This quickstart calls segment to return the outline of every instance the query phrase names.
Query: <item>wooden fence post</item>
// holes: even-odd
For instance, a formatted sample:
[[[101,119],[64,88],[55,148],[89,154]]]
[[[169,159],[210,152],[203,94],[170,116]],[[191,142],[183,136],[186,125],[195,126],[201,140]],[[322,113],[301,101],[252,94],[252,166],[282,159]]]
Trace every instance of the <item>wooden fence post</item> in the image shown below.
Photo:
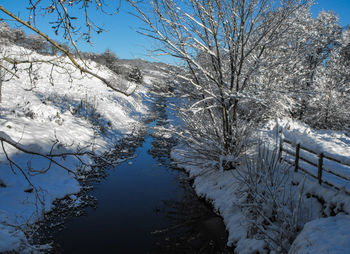
[[[293,171],[298,172],[298,171],[299,165],[298,167],[299,161],[299,156],[300,148],[300,144],[297,144],[296,147],[295,163],[295,170]]]
[[[323,153],[321,153],[319,154],[318,167],[318,181],[320,185],[322,182],[322,178],[323,162]]]

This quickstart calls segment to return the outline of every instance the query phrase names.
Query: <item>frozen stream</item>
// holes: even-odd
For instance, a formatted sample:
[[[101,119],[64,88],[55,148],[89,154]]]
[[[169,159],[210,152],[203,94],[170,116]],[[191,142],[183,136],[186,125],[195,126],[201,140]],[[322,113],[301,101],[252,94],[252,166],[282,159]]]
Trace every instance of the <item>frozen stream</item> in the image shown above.
[[[227,239],[225,228],[221,219],[214,214],[205,202],[197,198],[192,189],[185,173],[180,170],[171,167],[171,162],[167,155],[160,156],[157,152],[162,141],[151,135],[151,127],[157,124],[162,124],[162,119],[151,123],[143,141],[135,152],[136,157],[108,170],[107,177],[98,183],[94,184],[94,189],[88,193],[97,198],[97,208],[85,208],[83,216],[67,218],[63,230],[55,232],[53,236],[56,248],[54,253],[220,253],[228,251],[224,246]],[[156,113],[164,118],[166,114],[166,109]]]

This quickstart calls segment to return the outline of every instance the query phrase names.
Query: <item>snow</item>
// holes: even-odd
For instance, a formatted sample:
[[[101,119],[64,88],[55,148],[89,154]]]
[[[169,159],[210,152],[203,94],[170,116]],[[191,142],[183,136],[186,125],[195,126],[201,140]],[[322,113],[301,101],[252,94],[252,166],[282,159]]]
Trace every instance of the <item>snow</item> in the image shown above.
[[[307,125],[303,123],[286,118],[287,119],[280,120],[279,126],[282,130],[283,136],[295,144],[299,143],[305,147],[310,149],[318,153],[324,152],[323,153],[341,161],[342,163],[350,165],[350,138],[349,133],[344,131],[318,130],[313,130]],[[270,129],[275,128],[275,124],[271,121],[269,124]]]
[[[289,254],[294,254],[321,253],[344,254],[350,252],[350,229],[350,215],[340,215],[333,217],[323,218],[319,219],[306,223],[301,233],[297,237],[294,242],[289,251]]]
[[[339,191],[325,184],[319,185],[316,179],[310,177],[301,172],[295,173],[291,167],[291,182],[299,182],[299,186],[291,191],[295,200],[300,194],[303,207],[300,213],[302,217],[298,219],[306,225],[293,244],[290,253],[349,253],[350,225],[350,216],[341,215],[343,212],[350,213],[350,196],[343,192],[341,188],[348,188],[350,184],[345,180]],[[181,144],[172,149],[171,157],[178,166],[185,169],[194,181],[193,185],[196,192],[199,196],[203,197],[212,204],[215,210],[223,219],[228,232],[228,246],[235,246],[235,253],[269,253],[268,243],[269,239],[260,239],[250,238],[249,229],[249,219],[244,212],[242,205],[245,201],[242,195],[241,185],[238,180],[245,166],[241,165],[239,169],[227,171],[223,171],[216,166],[218,162],[209,162],[205,165],[196,161],[196,152]],[[347,133],[327,130],[313,130],[304,124],[287,119],[281,119],[277,127],[275,122],[270,122],[265,128],[258,130],[257,137],[273,147],[276,142],[276,129],[280,130],[286,138],[290,139],[294,144],[299,143],[319,153],[326,153],[344,162],[348,162],[350,155],[350,138]],[[325,165],[335,171],[350,174],[350,171],[339,164],[335,164],[325,160]],[[306,152],[302,155],[317,163],[317,156]],[[324,179],[334,182],[329,173],[324,172]],[[333,216],[338,213],[337,217],[321,218],[323,216]],[[310,168],[310,165],[301,164],[301,166]],[[317,169],[313,169],[313,173],[317,175]],[[315,243],[310,246],[309,241]],[[336,183],[340,183],[339,178]]]
[[[73,70],[66,59],[62,57],[57,60],[63,62],[69,70],[70,75],[65,74],[62,69],[53,71],[50,78],[51,66],[43,63],[34,69],[39,78],[34,84],[30,83],[29,78],[24,69],[20,69],[18,75],[22,78],[4,82],[2,89],[3,96],[0,106],[0,139],[10,141],[24,149],[46,154],[52,149],[52,154],[81,150],[101,154],[108,149],[112,148],[116,141],[140,125],[140,117],[148,111],[142,101],[147,92],[146,86],[139,86],[135,93],[128,97],[114,91],[98,80]],[[73,172],[53,164],[45,174],[30,175],[28,169],[45,170],[50,165],[45,158],[23,153],[5,142],[4,146],[8,155],[23,168],[30,183],[18,168],[11,168],[4,152],[0,153],[0,252],[13,251],[24,253],[35,253],[50,246],[31,246],[23,232],[32,223],[42,218],[44,212],[50,211],[54,200],[68,195],[75,202],[80,202],[76,195],[81,187],[74,174],[82,165],[75,157],[57,158],[57,161]],[[195,153],[181,144],[173,149],[171,155],[178,166],[184,168],[194,180],[194,186],[196,193],[211,202],[214,208],[223,218],[229,234],[227,245],[235,245],[237,253],[268,253],[266,240],[249,238],[249,221],[242,209],[244,198],[239,180],[241,170],[224,171],[219,165],[220,170],[214,169],[218,162],[208,162],[205,168],[187,154]],[[335,212],[350,212],[350,196],[324,185],[318,185],[317,181],[299,172],[293,177],[300,182],[302,178],[304,192],[315,198],[310,198],[308,214],[304,214],[304,220],[309,220],[292,245],[289,253],[349,253],[349,235],[350,216],[340,214],[335,217],[319,218],[321,208],[325,216],[330,216]],[[300,144],[318,153],[323,153],[333,157],[345,164],[350,164],[350,137],[348,133],[325,130],[312,130],[308,125],[287,119],[281,119],[278,124],[271,122],[257,133],[269,144],[275,144],[276,133],[280,132],[284,138],[291,140],[293,144]],[[121,85],[123,89],[131,90],[137,85],[112,74],[109,70],[93,62],[88,62],[89,66],[101,76],[105,76]],[[344,166],[325,160],[324,165],[336,172],[350,177],[350,167]],[[341,189],[350,189],[348,182],[339,180],[325,172],[323,178],[337,185]],[[145,85],[155,82],[162,82],[156,77],[163,77],[163,73],[151,70],[144,80]],[[7,47],[4,53],[19,55],[26,49],[18,47]],[[300,152],[303,156],[317,164],[317,156],[307,152]],[[303,162],[299,164],[316,175],[318,170]],[[234,161],[233,157],[222,155],[220,161]],[[90,156],[84,155],[81,159],[88,164],[92,162]],[[326,201],[324,207],[315,201],[316,197]],[[165,138],[171,137],[163,130]],[[51,59],[50,55],[39,57]],[[48,81],[53,77],[53,85]],[[293,151],[293,147],[284,147]],[[39,56],[34,53],[29,57]]]
[[[251,239],[241,239],[243,240],[239,241],[235,249],[237,253],[245,254],[258,253],[267,253],[267,251],[262,251],[265,249],[266,245],[266,243],[265,242],[261,240]]]
[[[46,63],[36,65],[32,68],[38,78],[33,84],[25,70],[28,66],[19,64],[17,74],[21,79],[14,78],[2,84],[2,101],[0,105],[0,138],[17,145],[23,149],[43,154],[55,154],[80,151],[93,152],[96,156],[113,147],[116,141],[140,126],[141,117],[147,112],[147,108],[143,103],[144,93],[148,90],[142,86],[132,95],[128,97],[114,91],[98,80],[87,75],[82,75],[71,66],[67,58],[61,57],[54,59],[67,68],[69,75],[63,69],[55,68],[50,76],[52,66]],[[54,159],[70,171],[54,164],[50,165],[48,160],[42,157],[22,153],[11,145],[4,143],[5,150],[9,157],[20,166],[30,181],[30,184],[22,172],[16,167],[11,168],[5,154],[1,148],[0,160],[0,252],[13,250],[22,253],[31,253],[48,246],[35,247],[30,246],[23,232],[31,224],[41,219],[44,213],[51,210],[53,200],[70,195],[74,198],[74,194],[80,191],[81,187],[74,174],[82,166],[79,160],[72,156],[58,157]],[[112,74],[107,68],[93,62],[88,62],[89,66],[100,75],[114,80],[125,89],[131,89],[137,85]],[[1,52],[7,55],[15,55],[18,59],[22,53],[29,50],[16,46],[8,46]],[[28,57],[32,58],[53,59],[53,56],[42,56],[32,52]],[[49,170],[44,174],[34,174],[29,172],[28,168],[35,170]],[[81,160],[88,164],[93,162],[88,155],[82,155]],[[89,171],[89,166],[84,169]],[[52,78],[52,84],[48,81]]]
[[[15,251],[22,253],[39,253],[44,250],[49,249],[50,245],[33,246],[29,244],[25,235],[22,230],[18,230],[18,226],[12,225],[10,224],[10,220],[4,211],[0,211],[0,253],[6,252]]]
[[[342,176],[346,179],[350,179],[350,137],[347,132],[324,130],[313,130],[305,124],[289,119],[284,119],[280,121],[279,126],[282,134],[282,138],[285,138],[293,143],[293,147],[287,143],[283,143],[284,148],[295,153],[295,144],[299,144],[303,147],[307,148],[313,151],[317,154],[323,153],[325,155],[337,160],[342,163],[335,162],[326,158],[323,159],[323,166],[325,169],[321,178],[341,189],[344,188],[350,193],[350,186],[349,181],[325,171],[326,170],[331,171],[338,175]],[[300,153],[301,156],[316,164],[318,163],[318,156],[302,149]],[[300,160],[300,166],[317,177],[317,169],[309,164]],[[276,125],[271,122],[267,131],[276,132]]]

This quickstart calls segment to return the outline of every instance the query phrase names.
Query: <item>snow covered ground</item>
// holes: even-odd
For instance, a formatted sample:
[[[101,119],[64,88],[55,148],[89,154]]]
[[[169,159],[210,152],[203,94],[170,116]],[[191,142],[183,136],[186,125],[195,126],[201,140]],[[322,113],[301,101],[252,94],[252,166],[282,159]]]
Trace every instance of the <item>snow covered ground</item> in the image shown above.
[[[323,159],[323,172],[322,179],[327,182],[341,189],[344,189],[350,193],[350,136],[347,132],[324,130],[312,130],[305,124],[284,119],[284,120],[279,123],[279,127],[282,132],[282,138],[285,138],[292,142],[293,146],[287,143],[283,144],[285,149],[295,153],[295,145],[298,144],[316,153],[314,154],[302,149],[300,151],[300,156],[312,162],[317,165],[318,163],[318,158],[317,154],[323,153],[324,155],[337,160],[338,162],[333,161],[326,158]],[[317,167],[313,166],[301,160],[298,164],[303,168],[315,176],[317,176]]]
[[[350,196],[325,185],[320,186],[316,180],[300,172],[295,174],[290,167],[289,191],[295,200],[301,203],[302,207],[298,210],[302,217],[298,219],[301,227],[307,223],[293,244],[290,253],[350,253],[349,243],[350,235],[349,227],[350,217],[346,214],[350,214]],[[250,218],[247,217],[246,201],[247,197],[242,194],[242,174],[246,171],[244,164],[237,170],[221,171],[214,167],[215,163],[208,163],[205,168],[190,157],[192,151],[182,145],[178,145],[173,150],[171,155],[179,167],[184,168],[194,180],[194,187],[198,195],[203,197],[213,204],[214,208],[223,218],[229,234],[228,245],[234,245],[236,253],[268,253],[272,241],[266,237],[274,232],[268,231],[270,227],[265,227],[266,232],[252,236]],[[278,125],[284,136],[296,143],[304,144],[317,152],[325,152],[345,162],[350,158],[350,138],[347,133],[328,131],[324,130],[318,131],[312,130],[306,125],[286,119],[281,121]],[[276,123],[272,122],[258,133],[262,140],[271,144],[275,144]],[[261,207],[265,210],[269,207]],[[291,242],[285,245],[290,246]],[[277,249],[278,253],[282,251]]]
[[[91,152],[98,155],[113,147],[117,140],[139,128],[141,123],[141,117],[147,112],[147,108],[142,102],[147,89],[141,84],[134,94],[128,97],[114,91],[95,78],[84,75],[74,69],[65,57],[42,56],[17,46],[2,48],[1,53],[6,56],[19,59],[38,58],[58,63],[65,69],[44,62],[31,67],[29,64],[17,65],[18,71],[15,73],[19,76],[3,83],[2,92],[2,101],[0,105],[0,138],[18,145],[24,149],[44,154],[54,154],[76,152]],[[44,212],[51,210],[54,199],[62,198],[66,195],[79,192],[80,186],[74,175],[77,170],[82,168],[81,160],[87,164],[92,163],[91,157],[83,154],[79,159],[70,155],[54,158],[63,168],[42,157],[31,154],[26,154],[4,142],[0,152],[0,252],[15,250],[21,253],[36,251],[36,247],[30,246],[24,234],[28,226],[42,217]],[[88,65],[101,76],[114,80],[115,84],[125,89],[133,89],[137,84],[125,80],[96,63],[88,61]],[[12,166],[6,156],[13,160]],[[43,174],[35,172],[48,170]]]
[[[73,70],[66,58],[57,59],[69,70],[69,76],[63,69],[44,63],[30,69],[30,65],[18,65],[18,77],[3,83],[0,110],[0,138],[18,145],[24,149],[40,153],[92,152],[97,155],[112,148],[116,141],[140,126],[140,119],[147,111],[147,107],[142,103],[148,89],[141,85],[132,96],[128,97],[114,91],[98,80]],[[31,253],[50,246],[31,246],[24,233],[30,224],[36,221],[52,208],[52,201],[80,191],[80,185],[73,174],[82,167],[81,162],[74,156],[65,156],[55,160],[66,168],[51,164],[45,158],[30,154],[25,154],[12,146],[4,142],[5,154],[1,147],[0,160],[0,252],[15,250],[22,253]],[[303,193],[304,217],[305,227],[291,246],[290,253],[345,253],[350,252],[347,239],[350,239],[349,217],[343,213],[350,213],[350,196],[326,186],[321,186],[312,178],[291,172],[290,183],[299,182],[294,189],[296,197],[299,193]],[[216,210],[223,218],[229,233],[228,245],[236,245],[236,253],[267,253],[269,248],[268,240],[263,237],[251,237],[251,225],[244,207],[247,197],[242,194],[241,170],[227,171],[220,171],[214,168],[215,163],[208,163],[205,169],[189,159],[190,150],[180,145],[172,151],[172,156],[179,166],[184,168],[194,180],[194,186],[198,195],[204,197],[211,202]],[[279,122],[278,128],[282,130],[283,135],[294,143],[300,143],[319,153],[323,152],[348,164],[350,156],[350,138],[347,133],[327,131],[316,131],[303,124],[286,119]],[[123,88],[132,90],[136,84],[131,83],[112,73],[107,69],[93,62],[89,62],[89,66],[100,75],[112,79]],[[272,123],[258,132],[262,139],[271,144],[275,142],[276,124]],[[146,84],[156,81],[163,82],[157,78],[165,75],[160,72],[151,70],[144,80]],[[1,52],[9,56],[18,56],[27,50],[19,47],[9,47]],[[333,170],[350,176],[349,170],[345,167],[336,167],[332,164],[328,164]],[[82,155],[80,159],[87,164],[92,162],[90,156]],[[45,174],[38,174],[34,171],[49,169]],[[339,187],[348,188],[349,184],[345,182]],[[12,169],[6,155],[13,160]],[[25,57],[37,57],[36,52]],[[53,58],[49,56],[44,56],[48,60]]]
[[[350,215],[339,215],[334,217],[322,218],[308,222],[304,227],[303,231],[298,235],[290,249],[289,253],[292,254],[296,253],[300,254],[315,253],[323,253],[342,254],[349,253],[350,247],[350,235],[349,231],[350,225]]]

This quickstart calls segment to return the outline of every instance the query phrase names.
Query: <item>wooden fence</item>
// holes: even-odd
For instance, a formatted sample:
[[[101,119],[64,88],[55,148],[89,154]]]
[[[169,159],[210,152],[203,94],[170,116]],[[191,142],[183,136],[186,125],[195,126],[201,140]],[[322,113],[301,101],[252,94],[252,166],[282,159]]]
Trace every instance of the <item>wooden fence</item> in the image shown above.
[[[311,176],[312,177],[317,179],[319,184],[324,183],[337,189],[341,189],[341,187],[337,186],[333,183],[327,179],[322,178],[323,172],[327,172],[330,174],[347,181],[350,181],[350,168],[349,171],[349,175],[347,176],[333,170],[329,168],[324,166],[324,160],[332,161],[338,164],[344,165],[350,167],[350,163],[343,162],[337,159],[323,153],[318,153],[300,144],[295,144],[291,141],[287,139],[281,139],[279,147],[279,158],[293,166],[296,173],[299,170]],[[305,156],[300,155],[300,150],[304,150],[318,157],[317,163],[313,162],[309,159],[304,157]],[[313,174],[308,170],[300,166],[300,161],[303,161],[317,169],[317,175]],[[295,145],[295,153],[283,147],[283,143],[288,143],[293,149]],[[290,155],[294,158],[294,162],[282,157],[283,152]],[[345,192],[350,195],[350,190],[343,189]]]

